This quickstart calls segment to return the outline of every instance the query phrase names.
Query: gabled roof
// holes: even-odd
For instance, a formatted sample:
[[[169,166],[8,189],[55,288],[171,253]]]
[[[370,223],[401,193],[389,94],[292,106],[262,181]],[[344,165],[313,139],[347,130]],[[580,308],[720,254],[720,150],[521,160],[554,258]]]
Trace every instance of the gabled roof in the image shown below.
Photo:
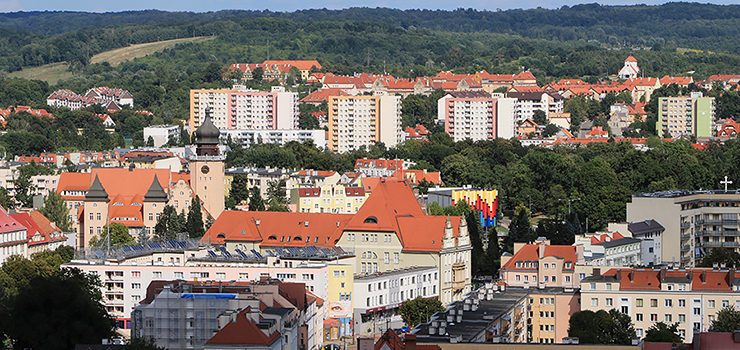
[[[339,239],[342,230],[353,216],[348,214],[316,213],[276,212],[235,211],[223,211],[200,241],[215,244],[222,244],[226,241],[235,242],[261,242],[261,246],[270,247],[280,246],[293,247],[300,247],[310,245],[324,247],[333,247],[335,241]]]
[[[637,62],[636,58],[632,55],[631,55],[627,58],[626,58],[625,62]]]
[[[311,93],[299,101],[310,103],[319,103],[327,100],[332,96],[346,96],[350,95],[342,89],[334,88],[323,88],[325,89],[320,89]]]
[[[633,235],[641,234],[649,232],[664,231],[665,229],[660,223],[653,219],[650,219],[638,222],[633,222],[628,224],[628,229]]]
[[[530,262],[539,261],[539,249],[545,249],[543,257],[549,257],[551,256],[561,258],[565,261],[573,262],[573,267],[577,259],[575,246],[559,245],[550,245],[526,244],[519,249],[501,268],[503,270],[536,270],[536,267],[525,268],[523,267],[516,267],[516,263],[528,261]]]
[[[8,213],[4,208],[0,207],[0,233],[17,232],[15,231],[26,230],[26,227],[21,224],[21,223],[11,216]]]
[[[206,345],[252,345],[269,347],[276,342],[280,340],[280,333],[276,331],[269,335],[259,329],[254,321],[246,315],[251,312],[251,307],[247,307],[236,315],[236,320],[229,323],[206,342]]]

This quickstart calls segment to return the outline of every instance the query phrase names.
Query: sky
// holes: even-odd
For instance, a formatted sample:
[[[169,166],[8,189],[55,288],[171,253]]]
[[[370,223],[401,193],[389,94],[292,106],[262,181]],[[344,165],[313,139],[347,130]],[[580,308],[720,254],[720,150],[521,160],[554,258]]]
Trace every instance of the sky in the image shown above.
[[[526,9],[540,7],[551,9],[567,5],[571,6],[578,3],[590,3],[597,2],[610,5],[661,4],[667,1],[632,1],[626,0],[588,1],[578,2],[558,0],[459,0],[455,1],[443,0],[420,0],[400,1],[378,0],[277,0],[267,1],[245,0],[155,0],[98,1],[84,0],[0,0],[0,12],[60,10],[69,11],[104,12],[114,12],[130,10],[158,9],[168,11],[181,11],[204,12],[230,9],[287,11],[291,12],[296,10],[316,8],[339,9],[351,7],[383,7],[405,9],[439,9],[452,10],[458,8],[472,8],[480,10],[490,10],[520,8]],[[731,4],[737,0],[716,0],[711,3],[722,4]]]

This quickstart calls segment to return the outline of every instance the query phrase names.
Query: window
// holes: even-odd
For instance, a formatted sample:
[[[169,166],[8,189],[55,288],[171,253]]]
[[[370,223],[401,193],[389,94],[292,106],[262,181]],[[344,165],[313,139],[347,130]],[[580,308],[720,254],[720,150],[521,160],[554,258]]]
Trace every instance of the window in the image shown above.
[[[672,315],[670,314],[665,314],[664,317],[666,323],[668,323],[672,322]]]
[[[548,263],[544,263],[544,269],[548,269],[549,268],[549,264]]]
[[[643,314],[639,313],[637,314],[636,315],[636,321],[640,322],[643,321]]]
[[[658,300],[656,299],[651,299],[650,302],[650,306],[653,307],[657,307],[658,305]]]
[[[131,274],[132,277],[136,278],[140,278],[141,276],[141,272],[139,271],[132,271]]]
[[[694,330],[700,330],[701,326],[700,328],[700,323],[698,322],[694,322],[693,327]]]
[[[141,296],[139,295],[132,295],[132,301],[139,301],[141,300]]]
[[[345,287],[345,282],[341,282],[341,288],[344,289]]]
[[[552,275],[554,276],[551,276],[551,280],[554,284],[556,281],[556,276]]]
[[[223,272],[216,272],[216,279],[224,279],[226,278],[226,274]]]
[[[174,272],[174,278],[177,279],[183,279],[184,277],[184,273],[182,272]]]
[[[678,317],[678,322],[681,323],[685,323],[686,321],[686,315],[684,314],[679,314]]]
[[[389,264],[390,262],[390,253],[388,252],[384,252],[384,262],[385,264]]]
[[[596,283],[590,283],[590,290],[596,290]]]
[[[673,306],[672,301],[672,299],[665,299],[665,307],[668,307],[669,308]]]
[[[700,315],[701,313],[701,312],[700,308],[696,307],[693,310],[693,314],[696,315]]]
[[[653,322],[657,322],[658,320],[658,315],[656,314],[651,314],[650,316],[650,320]]]
[[[678,302],[678,306],[679,308],[683,308],[686,306],[686,302],[685,299],[679,299]]]
[[[515,281],[518,281],[516,282],[520,281],[520,275],[515,275]]]
[[[591,301],[591,306],[598,306],[598,298],[592,298]]]
[[[397,252],[392,253],[394,254],[394,264],[399,264],[399,253]]]
[[[708,300],[708,308],[715,308],[715,300]]]
[[[610,307],[608,306],[613,306],[613,299],[611,298],[606,298],[605,302],[605,306]]]
[[[343,270],[340,271],[341,277],[345,277],[345,271]]]
[[[340,275],[339,271],[338,270],[333,272],[334,277],[339,277]]]
[[[565,275],[564,278],[566,283],[570,283],[571,281],[571,277],[569,275]]]
[[[610,283],[606,283],[606,290],[612,290],[612,284]]]
[[[723,300],[722,303],[722,307],[725,308],[729,306],[729,300]]]
[[[132,289],[141,289],[141,284],[139,283],[132,283]]]
[[[239,279],[248,279],[248,273],[239,273]]]
[[[639,298],[641,299],[636,299],[636,307],[643,307],[643,299]]]
[[[152,277],[155,278],[161,278],[162,276],[162,272],[153,272],[153,273]]]

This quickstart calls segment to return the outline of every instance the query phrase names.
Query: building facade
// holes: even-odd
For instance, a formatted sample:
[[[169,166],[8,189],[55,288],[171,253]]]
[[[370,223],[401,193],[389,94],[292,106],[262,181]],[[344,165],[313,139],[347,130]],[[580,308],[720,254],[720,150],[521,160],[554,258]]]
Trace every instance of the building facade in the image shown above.
[[[740,248],[740,234],[738,230],[738,214],[740,214],[740,192],[734,191],[671,191],[639,194],[633,195],[631,203],[627,203],[627,222],[634,222],[648,220],[654,220],[664,227],[661,240],[661,262],[669,266],[695,267],[704,255],[708,254],[711,248],[723,248],[732,250],[737,252]]]
[[[153,147],[160,147],[166,144],[171,140],[180,141],[181,127],[177,125],[151,125],[153,126],[144,127],[143,132],[143,137],[146,142],[150,136],[153,141]]]
[[[401,100],[400,96],[380,95],[373,96],[333,96],[329,97],[328,130],[328,146],[330,150],[341,153],[357,149],[361,146],[369,146],[378,142],[383,142],[386,147],[394,147],[402,141],[401,117]]]
[[[712,97],[703,97],[699,91],[698,93],[692,93],[691,96],[663,97],[659,98],[656,127],[659,137],[663,137],[668,134],[673,137],[684,136],[709,137],[713,136],[715,113],[715,99]]]
[[[491,140],[497,137],[498,118],[497,114],[498,110],[498,100],[492,97],[490,94],[483,91],[460,91],[458,92],[450,92],[438,100],[438,119],[444,123],[445,130],[456,142],[468,139],[475,141],[482,140]]]
[[[308,213],[356,213],[370,194],[365,191],[364,187],[349,187],[338,184],[331,184],[320,187],[312,188],[295,188],[290,190],[290,202],[296,205],[296,211]]]
[[[275,87],[269,92],[241,89],[237,85],[232,89],[195,89],[190,91],[190,117],[189,122],[191,134],[205,120],[206,110],[210,110],[214,125],[221,130],[257,130],[296,129],[298,121],[298,93],[287,92],[281,87]]]
[[[716,313],[725,307],[732,306],[736,308],[740,307],[740,291],[737,284],[738,276],[734,269],[727,270],[695,269],[667,269],[611,269],[602,275],[598,269],[594,269],[594,275],[581,280],[581,310],[589,310],[593,311],[615,309],[631,317],[638,337],[644,337],[648,329],[657,322],[663,322],[668,324],[679,323],[679,332],[686,342],[691,342],[694,333],[707,331],[712,321],[716,319]]]

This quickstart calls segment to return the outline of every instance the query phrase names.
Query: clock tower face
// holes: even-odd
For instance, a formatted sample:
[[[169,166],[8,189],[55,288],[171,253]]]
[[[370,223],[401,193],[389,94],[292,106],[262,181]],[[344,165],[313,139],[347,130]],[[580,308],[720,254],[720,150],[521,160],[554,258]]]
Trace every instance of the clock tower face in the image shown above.
[[[207,166],[209,165],[203,165],[200,170],[204,174],[208,174],[210,170],[211,169]]]

